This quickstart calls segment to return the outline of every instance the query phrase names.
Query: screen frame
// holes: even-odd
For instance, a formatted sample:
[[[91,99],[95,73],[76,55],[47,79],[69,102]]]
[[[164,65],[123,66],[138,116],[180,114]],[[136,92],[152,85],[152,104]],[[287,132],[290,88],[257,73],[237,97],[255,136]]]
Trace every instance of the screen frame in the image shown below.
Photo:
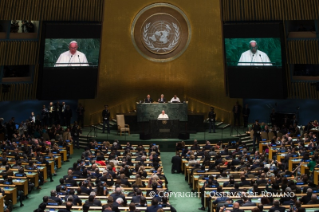
[[[224,69],[225,89],[226,95],[232,98],[256,98],[256,96],[238,95],[234,95],[230,93],[229,73],[228,69],[230,68],[239,67],[237,66],[228,66],[226,59],[226,53],[225,38],[280,38],[281,46],[281,61],[282,59],[281,73],[278,73],[278,77],[282,78],[281,79],[282,89],[282,96],[274,96],[274,100],[275,99],[287,98],[287,85],[286,76],[287,72],[286,51],[286,42],[283,22],[277,21],[270,22],[254,21],[247,22],[223,22],[223,47]],[[248,71],[253,66],[241,66],[247,68]],[[251,30],[254,26],[258,27],[258,30]],[[263,66],[255,66],[258,68],[263,69]],[[263,99],[262,96],[258,96],[258,99]],[[273,30],[275,26],[278,30]],[[265,99],[270,99],[270,97],[266,97]]]
[[[100,39],[100,45],[98,61],[99,61],[98,67],[92,67],[88,66],[88,70],[91,69],[95,72],[97,71],[97,77],[95,81],[96,85],[95,93],[94,98],[95,98],[97,91],[98,82],[101,56],[102,36],[102,23],[94,21],[78,21],[76,22],[72,21],[68,22],[62,21],[43,21],[41,28],[41,36],[39,52],[38,65],[37,95],[37,99],[48,99],[43,92],[44,84],[43,79],[45,78],[44,73],[48,67],[44,67],[45,40],[50,38],[57,39],[68,39],[72,38],[85,39],[93,38]],[[76,71],[77,68],[83,68],[80,66],[76,66],[67,69],[70,71]],[[67,67],[56,67],[53,69],[62,70]],[[54,98],[55,99],[82,99],[80,98],[64,98]],[[52,100],[53,98],[48,98]]]

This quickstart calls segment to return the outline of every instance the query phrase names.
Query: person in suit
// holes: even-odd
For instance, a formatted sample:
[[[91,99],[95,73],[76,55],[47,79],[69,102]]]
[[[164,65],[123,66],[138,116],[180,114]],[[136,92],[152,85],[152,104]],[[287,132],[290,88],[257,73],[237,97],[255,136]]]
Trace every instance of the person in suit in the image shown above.
[[[261,126],[260,125],[258,120],[255,120],[255,124],[253,126],[253,132],[254,130],[253,139],[253,147],[255,150],[256,144],[257,141],[257,146],[259,145],[260,137]]]
[[[102,111],[103,125],[103,133],[105,133],[105,125],[107,125],[107,131],[109,135],[110,133],[110,127],[109,123],[110,115],[110,111],[108,109],[108,105],[104,105],[105,109]]]
[[[238,159],[237,160],[236,155],[232,155],[232,160],[231,165],[235,166],[240,164],[241,162],[242,161]]]
[[[157,212],[158,209],[162,209],[161,208],[158,204],[158,199],[157,198],[153,198],[152,201],[152,205],[148,207],[147,206],[146,212]]]
[[[102,212],[113,212],[112,208],[110,204],[106,204],[102,206]]]
[[[102,206],[101,201],[96,199],[95,198],[96,195],[95,192],[91,192],[89,196],[88,200],[85,201],[86,206],[87,205],[94,206]]]
[[[162,207],[170,207],[170,211],[172,212],[176,212],[176,210],[173,206],[169,204],[168,197],[163,197],[162,200]]]
[[[244,107],[242,112],[244,123],[244,127],[247,127],[248,125],[248,120],[250,113],[250,109],[248,107],[248,103],[247,105],[246,103],[245,108]]]
[[[136,211],[136,207],[134,203],[130,203],[129,206],[129,212],[135,212]]]
[[[58,203],[58,205],[62,205],[62,201],[58,196],[57,198],[57,194],[56,190],[52,190],[51,192],[51,196],[48,198]]]
[[[53,102],[51,102],[49,103],[48,114],[48,125],[50,126],[54,124],[55,122],[54,117],[55,119],[55,111],[56,113],[55,106],[54,107]]]
[[[250,186],[251,184],[251,182],[247,180],[246,179],[245,177],[241,177],[240,187],[241,186]]]
[[[69,202],[66,203],[66,207],[67,208],[58,210],[58,212],[70,212],[72,208],[72,202],[67,201]]]
[[[61,114],[61,109],[62,105],[60,105],[59,100],[55,105],[55,119],[54,117],[55,121],[55,125],[57,125],[61,124],[61,119],[62,121]]]
[[[238,102],[237,101],[233,108],[234,121],[234,125],[235,125],[239,126],[240,124],[240,118],[241,108]]]
[[[257,184],[259,185],[264,184],[266,185],[267,184],[267,180],[265,179],[265,175],[263,172],[261,175],[261,179],[259,180],[257,180]]]
[[[256,206],[256,203],[252,203],[246,196],[244,197],[243,198],[243,202],[242,206]]]
[[[69,194],[70,195],[66,196],[66,200],[69,201],[68,198],[71,197],[73,198],[73,205],[78,205],[82,206],[82,202],[80,198],[76,195],[75,196],[75,191],[74,189],[70,189]]]
[[[280,204],[278,200],[275,200],[274,202],[274,206],[268,210],[270,211],[268,212],[285,212],[285,208],[283,207],[278,206],[280,205]]]
[[[89,195],[91,193],[92,189],[91,185],[90,187],[89,185],[89,181],[86,180],[82,182],[81,191],[83,193],[85,193]]]
[[[114,190],[116,191],[109,196],[112,196],[113,197],[113,201],[115,202],[117,198],[122,198],[124,202],[124,205],[126,205],[126,201],[125,197],[122,193],[122,191],[120,187],[118,187]]]
[[[77,121],[79,125],[83,128],[84,126],[84,122],[83,124],[84,118],[84,114],[85,110],[81,103],[79,103],[77,110]]]
[[[182,172],[181,171],[181,166],[182,160],[180,156],[179,152],[176,152],[176,155],[172,157],[171,161],[172,165],[172,167],[171,171],[174,175],[175,171],[178,173]]]
[[[69,105],[66,106],[65,115],[64,113],[65,116],[65,120],[67,128],[68,126],[69,128],[71,124],[72,112],[72,111]]]
[[[311,200],[306,204],[319,204],[319,200],[317,199],[317,195],[316,194],[312,194],[311,196]]]
[[[165,103],[166,101],[165,97],[164,99],[164,94],[161,94],[160,98],[158,100],[159,103]]]
[[[132,199],[131,203],[135,203],[136,204],[140,203],[140,200],[142,196],[142,191],[139,189],[137,189],[136,192],[136,196],[133,196]]]
[[[216,113],[214,111],[214,107],[211,107],[211,110],[208,115],[209,121],[209,133],[211,133],[211,129],[213,128],[213,133],[217,133],[215,131],[215,123]]]
[[[82,131],[80,127],[76,121],[75,121],[73,126],[72,129],[71,133],[75,146],[76,144],[77,149],[81,148],[79,146],[79,137],[82,132]]]
[[[49,113],[45,105],[43,105],[41,115],[42,126],[44,126],[48,124],[48,113]]]
[[[244,212],[244,210],[239,209],[239,205],[240,206],[238,202],[234,202],[236,203],[233,203],[233,208],[232,212]]]
[[[153,101],[150,96],[149,93],[144,101],[144,103],[152,103]]]
[[[312,190],[313,189],[309,188],[307,190],[307,195],[302,197],[301,199],[300,197],[300,201],[304,204],[307,204],[311,199],[312,194]]]

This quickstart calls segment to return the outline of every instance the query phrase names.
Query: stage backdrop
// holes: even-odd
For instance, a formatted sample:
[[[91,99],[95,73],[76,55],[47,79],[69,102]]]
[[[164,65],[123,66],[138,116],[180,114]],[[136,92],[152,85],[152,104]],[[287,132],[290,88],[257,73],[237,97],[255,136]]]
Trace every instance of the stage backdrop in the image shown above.
[[[140,55],[132,43],[130,30],[134,18],[138,12],[147,6],[158,2],[150,0],[141,0],[137,1],[127,0],[104,3],[104,12],[101,44],[100,65],[97,97],[93,100],[80,100],[86,108],[85,121],[88,125],[102,121],[101,114],[104,104],[108,104],[113,118],[118,113],[133,111],[136,106],[136,102],[145,98],[148,93],[156,101],[162,92],[169,101],[175,93],[183,101],[189,101],[189,110],[207,114],[210,106],[215,106],[218,120],[230,123],[233,118],[231,111],[236,101],[242,102],[242,100],[228,98],[225,94],[224,77],[224,64],[222,26],[220,10],[220,0],[205,0],[200,2],[192,0],[169,0],[164,2],[174,5],[183,11],[189,19],[192,31],[191,41],[185,52],[178,58],[169,62],[153,62]]]

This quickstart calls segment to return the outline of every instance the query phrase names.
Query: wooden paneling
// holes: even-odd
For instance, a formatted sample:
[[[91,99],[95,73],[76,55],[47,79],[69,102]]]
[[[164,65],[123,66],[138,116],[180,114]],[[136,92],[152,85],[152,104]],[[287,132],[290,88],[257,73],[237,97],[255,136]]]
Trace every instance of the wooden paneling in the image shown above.
[[[103,6],[104,0],[0,0],[0,20],[49,20],[72,21],[102,21]]]
[[[318,19],[319,9],[319,5],[318,0],[255,0],[222,0],[222,15],[223,21],[247,21],[254,20],[252,21],[261,20],[313,20]]]

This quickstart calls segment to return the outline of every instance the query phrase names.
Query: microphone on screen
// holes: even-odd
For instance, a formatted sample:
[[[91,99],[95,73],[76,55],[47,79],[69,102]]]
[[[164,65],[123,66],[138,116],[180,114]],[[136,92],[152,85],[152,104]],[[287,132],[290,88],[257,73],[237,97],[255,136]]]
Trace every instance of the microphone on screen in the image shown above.
[[[260,53],[259,55],[263,64],[263,67],[264,65],[262,58]]]
[[[70,64],[70,62],[73,56],[72,54],[71,57],[70,56],[68,67]]]
[[[78,54],[78,57],[80,65],[81,67],[81,64],[80,59]]]
[[[251,64],[249,65],[252,65],[253,57],[254,59],[254,54],[252,55]]]

